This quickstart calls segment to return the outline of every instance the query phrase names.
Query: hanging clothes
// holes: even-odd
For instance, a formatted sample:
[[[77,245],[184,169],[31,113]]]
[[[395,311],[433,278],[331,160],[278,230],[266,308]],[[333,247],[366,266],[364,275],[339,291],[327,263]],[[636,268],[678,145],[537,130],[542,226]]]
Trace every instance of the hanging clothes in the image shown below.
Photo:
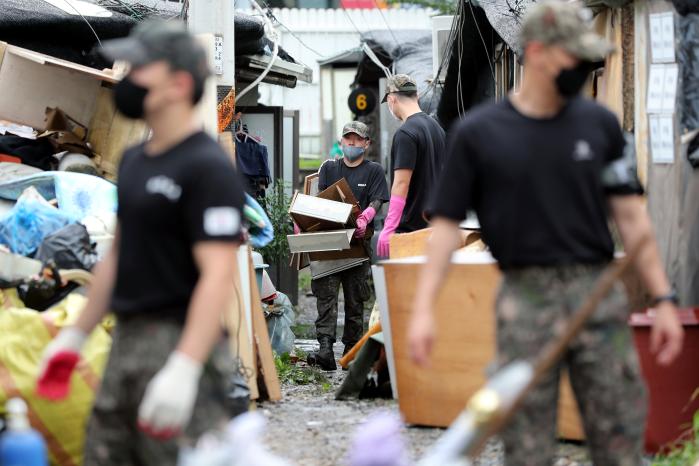
[[[267,146],[257,141],[246,133],[237,133],[235,138],[236,146],[236,161],[239,172],[244,176],[246,183],[246,191],[252,196],[259,199],[264,196],[264,192],[270,182],[271,177],[269,167]]]

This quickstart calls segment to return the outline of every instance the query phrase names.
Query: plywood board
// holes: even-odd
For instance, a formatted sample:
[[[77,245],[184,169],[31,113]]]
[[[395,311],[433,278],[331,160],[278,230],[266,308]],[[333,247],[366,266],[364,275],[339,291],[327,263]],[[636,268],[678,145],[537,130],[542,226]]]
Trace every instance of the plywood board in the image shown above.
[[[315,252],[308,253],[308,257],[310,261],[320,261],[333,260],[348,259],[368,257],[368,253],[363,244],[352,244],[349,250],[337,251]]]
[[[392,235],[390,239],[390,259],[396,259],[426,255],[428,242],[433,232],[433,228],[425,228],[414,232]],[[460,230],[461,240],[459,249],[474,245],[469,249],[484,250],[485,246],[480,242],[481,236],[480,231],[468,230]]]
[[[28,58],[17,52],[22,50],[8,45],[6,50],[0,71],[0,118],[36,128],[44,128],[45,107],[58,107],[82,124],[87,125],[95,109],[95,103],[102,81],[88,74],[68,68],[44,65]]]
[[[9,50],[13,54],[34,62],[41,65],[59,68],[72,72],[76,72],[103,81],[113,83],[118,82],[112,73],[98,70],[93,68],[57,58],[34,51],[14,46],[9,46]]]
[[[287,235],[288,246],[291,253],[298,253],[319,252],[348,250],[354,233],[354,229],[341,229],[343,230],[323,231],[312,233],[303,233],[291,235]]]
[[[426,254],[427,243],[432,234],[433,228],[425,228],[414,232],[392,235],[390,239],[390,258],[393,259],[416,256],[421,256]]]
[[[0,67],[1,69],[4,57],[8,44],[5,42],[0,41]]]
[[[98,92],[94,114],[88,124],[88,139],[94,151],[100,158],[99,168],[104,172],[107,178],[115,179],[121,158],[125,149],[146,139],[149,131],[144,121],[129,119],[123,116],[116,110],[113,100],[112,89],[107,87],[101,87]]]
[[[374,283],[377,304],[379,309],[381,325],[384,336],[384,344],[386,353],[393,398],[399,400],[399,390],[396,365],[392,339],[391,322],[384,267],[380,266],[372,266],[372,275]]]
[[[352,213],[357,216],[360,212],[359,204],[346,179],[343,178],[329,186],[328,188],[317,194],[317,197],[343,203],[351,204],[353,206]]]
[[[250,397],[254,400],[259,398],[259,393],[257,383],[257,366],[253,350],[253,345],[248,330],[248,320],[246,314],[242,297],[242,290],[239,276],[236,280],[235,296],[232,299],[224,319],[229,338],[229,346],[231,354],[233,358],[239,358],[245,370],[247,384],[250,391]]]
[[[267,396],[270,401],[277,401],[281,400],[281,390],[277,372],[266,322],[262,308],[261,301],[251,255],[249,255],[249,277],[252,306],[252,322],[254,337],[261,374],[265,385],[265,389]]]
[[[415,263],[387,263],[383,266],[386,286],[389,324],[381,320],[385,331],[389,326],[396,377],[400,411],[408,423],[420,425],[446,427],[455,419],[468,400],[486,381],[486,368],[494,361],[495,341],[495,318],[493,313],[496,290],[500,280],[500,273],[495,264],[453,264],[435,307],[438,333],[433,352],[430,368],[417,367],[411,360],[408,353],[407,331],[421,264]],[[567,387],[562,389],[563,396],[560,401],[563,408],[559,413],[559,425],[560,435],[565,438],[580,439],[581,427],[575,424],[577,413],[569,412],[575,405],[569,395],[571,390]]]
[[[602,22],[603,36],[616,47],[616,52],[608,56],[605,61],[604,72],[602,77],[599,81],[598,100],[615,113],[620,123],[624,121],[623,82],[623,64],[621,14],[621,10],[615,9],[607,9],[596,18],[597,22]]]
[[[558,411],[558,429],[560,437],[571,440],[584,440],[585,436],[582,421],[576,400],[571,387],[567,373],[562,375],[559,394]]]
[[[314,196],[318,194],[319,173],[318,172],[306,176],[304,180],[304,184],[303,193],[307,195],[311,195]]]

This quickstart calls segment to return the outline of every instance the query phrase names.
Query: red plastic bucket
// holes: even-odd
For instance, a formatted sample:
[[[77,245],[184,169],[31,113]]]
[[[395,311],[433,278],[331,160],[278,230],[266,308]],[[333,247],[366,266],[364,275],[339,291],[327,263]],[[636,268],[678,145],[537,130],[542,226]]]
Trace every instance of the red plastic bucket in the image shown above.
[[[659,366],[650,350],[650,338],[653,321],[653,311],[631,314],[630,323],[633,329],[635,343],[638,351],[643,374],[649,390],[649,411],[645,439],[645,446],[647,453],[655,453],[677,440],[691,425],[693,415],[699,408],[699,399],[691,400],[693,394],[699,387],[699,308],[679,310],[680,320],[685,330],[684,343],[682,352],[670,367]]]

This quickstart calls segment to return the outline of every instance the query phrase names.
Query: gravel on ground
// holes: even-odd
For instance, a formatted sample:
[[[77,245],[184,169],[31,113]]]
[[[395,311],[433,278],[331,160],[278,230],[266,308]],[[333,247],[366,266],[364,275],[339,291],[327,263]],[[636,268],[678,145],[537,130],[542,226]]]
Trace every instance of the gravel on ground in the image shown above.
[[[272,452],[300,466],[326,466],[347,465],[347,455],[352,444],[355,433],[371,414],[383,410],[399,415],[398,403],[394,400],[362,400],[338,401],[334,399],[334,394],[347,373],[339,370],[326,373],[331,386],[283,384],[283,399],[276,403],[259,403],[258,408],[268,420],[265,442]],[[306,353],[318,347],[313,338],[313,324],[316,315],[315,300],[306,290],[301,290],[297,310],[297,328],[302,335],[297,335],[296,346]],[[406,426],[401,431],[410,456],[414,460],[420,458],[435,441],[444,433],[443,429]],[[554,466],[591,466],[586,447],[570,443],[560,443]],[[495,439],[491,441],[474,466],[504,466],[502,443]],[[344,319],[343,301],[341,296],[339,305],[338,322],[340,327]],[[334,346],[338,360],[343,346],[338,343]]]

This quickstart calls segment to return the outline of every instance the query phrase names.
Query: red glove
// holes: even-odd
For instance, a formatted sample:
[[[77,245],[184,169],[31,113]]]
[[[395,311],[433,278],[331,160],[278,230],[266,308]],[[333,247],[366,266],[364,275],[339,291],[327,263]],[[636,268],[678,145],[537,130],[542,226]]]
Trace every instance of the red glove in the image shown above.
[[[83,331],[75,327],[65,327],[47,347],[44,353],[40,367],[36,391],[39,396],[54,401],[63,399],[68,396],[70,389],[70,381],[72,374],[80,359],[80,351],[88,336]]]
[[[358,217],[356,221],[357,225],[354,235],[357,238],[363,238],[366,234],[366,229],[368,224],[372,221],[376,214],[376,210],[372,207],[367,207]]]

